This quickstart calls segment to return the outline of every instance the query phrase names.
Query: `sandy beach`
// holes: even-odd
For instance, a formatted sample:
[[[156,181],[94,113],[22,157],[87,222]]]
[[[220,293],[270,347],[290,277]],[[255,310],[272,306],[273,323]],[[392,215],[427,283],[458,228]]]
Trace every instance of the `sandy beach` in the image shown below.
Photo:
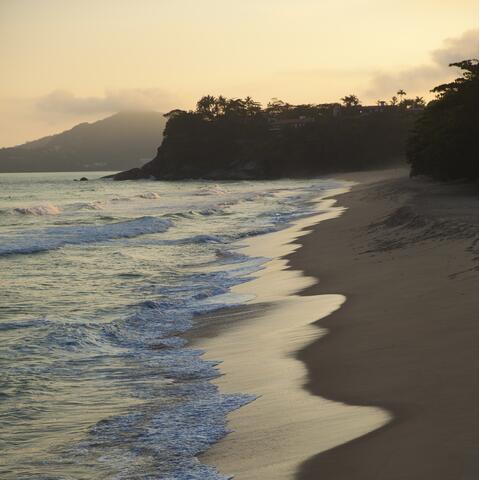
[[[304,219],[290,228],[252,240],[246,249],[249,254],[274,258],[252,281],[236,287],[237,292],[256,296],[245,308],[222,311],[202,322],[192,342],[206,351],[206,359],[221,359],[219,385],[222,392],[243,392],[258,395],[255,401],[229,415],[230,434],[203,455],[201,460],[238,479],[469,479],[476,478],[478,380],[477,239],[477,192],[461,184],[436,184],[423,179],[409,180],[405,169],[337,176],[351,184],[319,201],[319,215]]]

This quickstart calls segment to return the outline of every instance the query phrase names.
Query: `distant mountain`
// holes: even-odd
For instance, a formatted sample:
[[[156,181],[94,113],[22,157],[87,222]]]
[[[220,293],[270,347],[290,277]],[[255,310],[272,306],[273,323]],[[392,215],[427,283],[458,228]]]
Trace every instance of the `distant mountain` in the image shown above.
[[[125,111],[92,123],[82,123],[67,131],[13,147],[0,149],[0,172],[38,172],[61,171],[90,171],[94,170],[113,171],[123,170],[129,168],[133,165],[141,165],[155,156],[157,148],[161,144],[166,121],[162,113],[151,111]]]

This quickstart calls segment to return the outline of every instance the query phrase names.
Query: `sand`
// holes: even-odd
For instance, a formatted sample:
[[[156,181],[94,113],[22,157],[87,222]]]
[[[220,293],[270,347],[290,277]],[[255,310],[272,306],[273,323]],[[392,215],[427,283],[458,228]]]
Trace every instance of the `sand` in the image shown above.
[[[223,392],[250,392],[260,398],[229,415],[229,427],[234,431],[203,455],[201,460],[238,479],[389,479],[477,479],[474,469],[477,446],[478,356],[477,264],[475,240],[478,226],[476,192],[466,192],[465,185],[439,185],[423,180],[409,180],[404,171],[396,171],[343,175],[344,179],[358,182],[349,193],[331,192],[333,199],[323,199],[320,205],[323,214],[305,219],[289,229],[251,241],[248,253],[275,257],[252,281],[237,287],[239,292],[256,294],[245,310],[224,311],[207,321],[195,343],[206,351],[206,358],[223,359],[218,385]]]

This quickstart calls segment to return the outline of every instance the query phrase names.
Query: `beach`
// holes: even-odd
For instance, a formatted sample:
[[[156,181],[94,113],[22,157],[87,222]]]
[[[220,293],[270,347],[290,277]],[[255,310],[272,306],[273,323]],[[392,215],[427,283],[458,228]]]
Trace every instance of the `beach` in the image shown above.
[[[230,434],[201,456],[202,461],[237,479],[423,479],[476,479],[478,381],[477,232],[477,194],[473,187],[462,184],[441,184],[422,179],[409,179],[406,169],[335,176],[350,183],[342,190],[332,191],[319,201],[318,215],[303,219],[288,229],[248,241],[247,254],[274,258],[250,282],[234,287],[237,292],[256,296],[245,308],[221,311],[205,320],[195,332],[192,343],[206,351],[205,359],[221,359],[221,376],[216,382],[222,392],[242,392],[257,396],[256,400],[228,415]]]

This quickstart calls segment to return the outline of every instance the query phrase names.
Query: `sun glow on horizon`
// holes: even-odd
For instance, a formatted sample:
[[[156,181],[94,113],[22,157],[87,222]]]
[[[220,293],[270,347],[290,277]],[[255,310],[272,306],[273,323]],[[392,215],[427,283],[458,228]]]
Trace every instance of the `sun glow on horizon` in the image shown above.
[[[425,95],[434,85],[450,76],[446,63],[477,52],[477,6],[474,0],[448,1],[408,0],[400,4],[378,0],[351,0],[344,2],[303,0],[293,3],[286,0],[203,1],[183,0],[174,2],[145,0],[133,3],[125,0],[66,2],[58,0],[0,0],[0,56],[3,66],[0,81],[0,146],[13,145],[67,128],[81,121],[99,119],[122,109],[145,108],[166,111],[176,107],[191,108],[199,97],[207,93],[238,97],[251,96],[265,104],[273,96],[291,103],[317,103],[338,101],[344,94],[355,93],[366,103],[390,97],[401,87],[411,95]]]

